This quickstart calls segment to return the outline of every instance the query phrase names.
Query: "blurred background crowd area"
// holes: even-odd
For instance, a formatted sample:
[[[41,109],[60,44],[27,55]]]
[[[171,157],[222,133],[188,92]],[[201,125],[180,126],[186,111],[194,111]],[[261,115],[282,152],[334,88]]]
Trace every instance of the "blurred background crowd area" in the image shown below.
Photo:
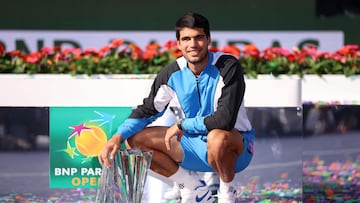
[[[360,131],[360,106],[356,105],[328,105],[304,104],[302,108],[247,108],[248,115],[256,132],[257,138],[286,137],[305,137],[335,133],[345,134],[348,132]],[[49,123],[49,108],[45,107],[0,107],[0,150],[37,150],[48,149]]]

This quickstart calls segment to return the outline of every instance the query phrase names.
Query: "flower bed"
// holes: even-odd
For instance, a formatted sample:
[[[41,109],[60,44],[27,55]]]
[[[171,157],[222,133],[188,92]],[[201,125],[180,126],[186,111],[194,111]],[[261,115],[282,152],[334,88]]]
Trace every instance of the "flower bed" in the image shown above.
[[[128,43],[121,39],[117,39],[99,49],[89,48],[82,50],[77,48],[47,47],[42,48],[39,52],[29,53],[21,53],[19,50],[7,51],[0,45],[0,73],[27,74],[68,74],[73,75],[84,74],[88,75],[101,74],[155,74],[182,54],[177,48],[176,42],[172,41],[168,41],[162,46],[157,43],[152,43],[146,46],[144,50],[138,47],[136,44]],[[260,74],[269,74],[275,76],[284,75],[297,75],[302,78],[305,74],[313,74],[321,76],[325,74],[339,74],[349,76],[360,74],[360,51],[358,45],[347,45],[334,52],[319,52],[315,46],[308,46],[302,49],[295,48],[291,50],[279,47],[270,47],[260,51],[255,45],[249,44],[242,49],[234,45],[229,45],[222,48],[210,47],[211,51],[221,51],[232,54],[237,57],[244,68],[248,77],[255,78]]]

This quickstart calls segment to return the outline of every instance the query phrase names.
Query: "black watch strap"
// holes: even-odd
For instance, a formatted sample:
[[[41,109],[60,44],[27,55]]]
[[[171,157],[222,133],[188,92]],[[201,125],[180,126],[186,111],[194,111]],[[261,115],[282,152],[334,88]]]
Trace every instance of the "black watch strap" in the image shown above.
[[[181,120],[178,120],[176,124],[179,129],[182,130],[183,130],[182,125],[183,119],[179,119]]]

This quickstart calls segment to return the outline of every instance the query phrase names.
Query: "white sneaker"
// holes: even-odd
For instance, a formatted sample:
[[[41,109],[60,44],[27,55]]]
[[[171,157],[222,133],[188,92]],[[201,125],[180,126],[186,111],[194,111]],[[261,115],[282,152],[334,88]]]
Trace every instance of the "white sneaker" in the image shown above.
[[[232,189],[228,189],[230,190],[226,192],[220,191],[218,191],[218,196],[217,194],[218,200],[218,202],[216,203],[235,203],[236,201],[236,190],[234,188],[230,188]]]
[[[163,198],[167,200],[176,200],[181,198],[180,191],[177,183],[174,182],[173,184],[173,188],[172,186],[171,190],[168,191],[163,194]]]
[[[208,187],[210,191],[213,196],[216,196],[219,188],[219,178],[215,172],[196,172],[200,177],[202,177]],[[169,200],[174,199],[180,199],[181,196],[180,193],[178,185],[175,182],[172,190],[167,192],[164,194],[164,198]],[[196,173],[194,172],[190,172],[193,174]]]
[[[203,173],[202,176],[204,181],[205,181],[209,188],[212,194],[212,195],[216,195],[219,188],[220,181],[219,178],[215,172],[200,172],[200,174]]]
[[[211,192],[206,184],[203,180],[199,180],[199,185],[197,186],[193,189],[185,188],[180,185],[179,185],[181,196],[181,203],[214,203],[215,199],[212,195]]]

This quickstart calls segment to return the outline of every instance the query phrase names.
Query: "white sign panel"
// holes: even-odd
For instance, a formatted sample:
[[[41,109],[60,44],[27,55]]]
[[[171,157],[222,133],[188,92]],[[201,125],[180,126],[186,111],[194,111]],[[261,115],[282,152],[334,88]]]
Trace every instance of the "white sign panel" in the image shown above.
[[[0,75],[0,86],[5,87],[0,95],[0,106],[136,106],[142,103],[143,98],[147,96],[154,79],[146,78],[146,75],[122,75],[104,76],[99,78],[83,76],[74,77],[69,75],[56,75],[40,74],[31,76],[27,75],[17,75],[12,74],[8,75]],[[301,79],[276,79],[269,76],[263,76],[257,79],[246,79],[247,89],[245,93],[244,100],[246,107],[301,107]],[[117,93],[113,93],[115,88]]]
[[[89,48],[99,48],[109,43],[111,40],[120,38],[134,43],[144,49],[151,41],[156,41],[161,45],[170,40],[175,40],[175,31],[53,31],[5,30],[0,30],[0,43],[4,45],[7,51],[11,51],[16,49],[25,50],[31,52],[39,50],[43,47],[52,47],[60,43],[62,47],[78,47],[82,49]],[[344,45],[344,35],[342,31],[214,31],[211,33],[213,43],[216,43],[217,47],[221,49],[222,47],[231,43],[236,43],[241,49],[246,43],[251,43],[255,45],[261,50],[276,44],[284,48],[292,49],[294,47],[298,47],[313,42],[317,43],[319,51],[335,51]]]

